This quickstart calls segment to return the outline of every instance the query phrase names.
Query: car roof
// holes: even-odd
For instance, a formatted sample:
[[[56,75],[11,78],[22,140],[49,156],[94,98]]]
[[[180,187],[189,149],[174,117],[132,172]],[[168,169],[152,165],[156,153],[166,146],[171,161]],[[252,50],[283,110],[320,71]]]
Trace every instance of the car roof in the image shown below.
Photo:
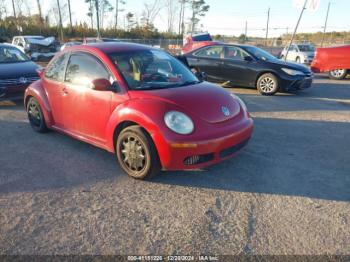
[[[72,51],[74,50],[78,50],[77,51],[81,50],[92,51],[99,50],[107,54],[115,52],[129,51],[146,50],[156,50],[158,49],[148,46],[139,44],[124,42],[102,42],[98,43],[93,43],[84,45],[74,46],[73,46],[68,49]]]

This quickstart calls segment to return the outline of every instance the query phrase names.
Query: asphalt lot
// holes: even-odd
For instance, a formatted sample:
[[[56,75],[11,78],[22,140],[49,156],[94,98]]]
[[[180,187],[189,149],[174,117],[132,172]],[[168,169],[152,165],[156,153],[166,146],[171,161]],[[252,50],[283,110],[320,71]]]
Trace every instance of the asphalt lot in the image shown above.
[[[94,147],[54,132],[42,135],[34,133],[29,125],[22,105],[2,103],[0,109],[0,254],[9,254],[180,254],[184,255],[215,254],[350,254],[350,80],[332,81],[323,76],[318,76],[312,88],[296,94],[281,94],[271,97],[264,97],[257,94],[256,90],[234,88],[230,89],[244,99],[255,121],[255,132],[250,144],[234,158],[206,170],[187,172],[165,172],[150,182],[136,181],[123,174],[113,155]]]

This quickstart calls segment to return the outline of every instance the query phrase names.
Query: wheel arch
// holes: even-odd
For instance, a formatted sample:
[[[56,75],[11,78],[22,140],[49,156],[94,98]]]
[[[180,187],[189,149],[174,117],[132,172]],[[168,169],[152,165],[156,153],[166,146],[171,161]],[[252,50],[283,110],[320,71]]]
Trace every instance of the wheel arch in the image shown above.
[[[142,108],[148,108],[140,101],[137,102],[138,106],[129,105],[124,107],[119,107],[114,110],[107,126],[106,137],[107,138],[106,145],[106,149],[111,152],[115,153],[116,140],[121,131],[126,128],[130,126],[137,125],[141,127],[149,136],[155,146],[158,156],[162,165],[168,161],[169,154],[166,139],[165,141],[164,133],[160,126],[159,121],[159,112],[150,109],[149,113],[145,113],[145,110],[142,111]]]
[[[48,100],[46,93],[43,87],[42,86],[41,81],[37,81],[32,84],[26,89],[24,99],[24,103],[25,109],[27,109],[27,105],[30,98],[33,97],[38,101],[43,112],[45,120],[47,127],[48,127],[52,126],[54,122],[51,111],[51,107]]]

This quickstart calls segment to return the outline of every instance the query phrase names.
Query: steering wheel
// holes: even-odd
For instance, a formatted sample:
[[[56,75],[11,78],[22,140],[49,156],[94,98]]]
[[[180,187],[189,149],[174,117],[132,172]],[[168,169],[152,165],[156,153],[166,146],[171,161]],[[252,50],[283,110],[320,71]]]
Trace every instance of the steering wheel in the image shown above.
[[[154,73],[150,75],[147,77],[147,81],[148,80],[159,82],[168,82],[168,79],[163,75],[159,73]]]

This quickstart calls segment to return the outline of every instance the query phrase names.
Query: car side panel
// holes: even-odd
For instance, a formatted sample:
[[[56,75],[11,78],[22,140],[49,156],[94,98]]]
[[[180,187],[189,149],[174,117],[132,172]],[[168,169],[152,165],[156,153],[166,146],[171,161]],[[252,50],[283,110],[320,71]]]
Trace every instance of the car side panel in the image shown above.
[[[314,72],[325,72],[338,69],[350,69],[350,45],[346,46],[327,48],[317,48],[317,49],[311,68]]]

